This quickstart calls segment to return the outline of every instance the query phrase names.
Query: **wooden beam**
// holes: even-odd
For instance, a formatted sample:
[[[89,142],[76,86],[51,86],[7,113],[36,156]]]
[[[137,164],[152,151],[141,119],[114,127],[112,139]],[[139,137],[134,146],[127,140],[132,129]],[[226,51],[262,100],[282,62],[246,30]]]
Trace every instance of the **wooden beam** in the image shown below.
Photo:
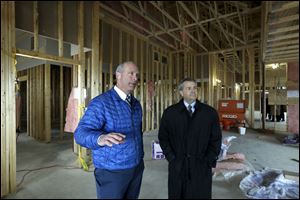
[[[284,50],[284,51],[268,52],[267,56],[276,56],[274,55],[278,56],[282,55],[291,54],[297,53],[298,55],[299,51],[299,47],[298,49],[292,50],[287,50],[289,51]]]
[[[142,122],[142,129],[145,130],[145,117],[146,115],[145,108],[144,104],[145,106],[144,90],[145,86],[144,88],[144,72],[145,74],[144,70],[145,66],[144,68],[144,54],[145,56],[144,51],[146,49],[142,48],[144,47],[143,42],[144,41],[140,40],[140,55],[141,59],[140,66],[140,90],[141,104],[143,113]]]
[[[56,2],[58,3],[58,48],[59,56],[62,57],[63,57],[63,2],[61,1]]]
[[[271,31],[267,34],[271,35],[275,34],[284,33],[286,32],[299,30],[299,25],[294,25],[296,26],[292,26],[281,28],[280,28],[273,30],[269,30]]]
[[[168,43],[168,42],[154,34],[149,30],[131,20],[132,19],[127,18],[119,13],[117,12],[105,5],[100,2],[100,6],[106,10],[107,10],[117,16],[123,19],[128,22],[128,23],[141,30],[146,32],[147,34],[152,36],[159,40],[172,49],[178,49],[173,45]],[[144,36],[139,33],[135,31],[133,31],[124,25],[125,24],[118,23],[109,19],[110,18],[105,18],[105,21],[115,25],[118,27],[120,27],[123,29],[128,31],[129,32],[134,32],[134,34],[138,35],[143,38],[145,38],[145,36]]]
[[[99,45],[100,47],[99,40],[99,33],[100,35],[99,27],[100,21],[99,16],[100,8],[98,0],[93,2],[92,15],[92,57],[91,76],[91,99],[95,97],[99,94],[99,74],[98,70],[99,66]]]
[[[62,141],[64,134],[64,109],[65,111],[64,104],[64,100],[63,102],[64,98],[63,92],[64,86],[63,88],[64,84],[64,80],[63,75],[64,75],[63,70],[63,65],[60,65],[60,107],[59,105],[60,109],[60,138]]]
[[[162,30],[165,29],[162,26],[143,13],[133,6],[129,3],[124,1],[121,1],[121,3],[128,7],[132,10],[136,12],[138,14],[143,17],[151,23],[158,27]],[[145,29],[145,28],[142,29],[152,36],[156,37],[159,40],[164,42],[164,44],[165,44],[173,49],[176,49],[176,47],[175,47],[164,40],[163,40],[157,36],[153,35],[153,33],[149,32],[151,31]],[[166,29],[165,32],[166,33],[168,34],[176,40],[178,40],[178,38],[174,35],[170,33],[167,33]],[[137,24],[132,22],[131,24]],[[138,27],[141,27],[139,26],[135,25]]]
[[[281,47],[269,48],[265,51],[268,53],[271,52],[284,51],[289,50],[293,49],[291,50],[298,49],[299,49],[299,44],[294,44],[296,45],[292,45]]]
[[[33,1],[33,21],[34,37],[34,48],[33,50],[35,51],[39,51],[39,36],[38,32],[39,28],[39,20],[38,5],[38,1]]]
[[[246,35],[245,24],[243,20],[242,21],[242,17],[239,10],[240,10],[239,7],[240,9],[240,5],[237,0],[236,2],[235,0],[235,6],[236,4],[238,14],[239,20],[241,26],[241,30],[243,35],[243,40],[246,41]]]
[[[294,61],[299,62],[299,56],[297,55],[292,55],[289,57],[284,57],[278,58],[280,57],[274,58],[268,58],[265,62],[265,64],[279,63],[286,62],[290,62]]]
[[[272,8],[271,13],[274,13],[284,11],[289,9],[298,7],[299,9],[299,1],[293,1],[291,2],[289,2],[284,4],[279,8],[273,9]]]
[[[294,15],[282,17],[278,19],[279,18],[275,18],[271,20],[270,19],[269,26],[270,26],[279,24],[289,22],[298,20],[299,22],[299,14],[294,14]]]
[[[113,84],[113,54],[114,56],[113,51],[113,26],[111,26],[110,46],[109,45],[110,54],[109,73],[109,88],[112,88]]]
[[[283,46],[294,45],[296,45],[294,44],[299,45],[299,39],[293,39],[295,40],[290,40],[282,42],[277,42],[269,43],[267,44],[267,48],[273,48]]]
[[[231,52],[235,50],[239,50],[246,49],[250,47],[256,47],[257,45],[255,42],[254,44],[250,44],[237,47],[233,48],[221,49],[222,50],[213,51],[202,53],[195,54],[198,56],[212,54],[216,53],[223,54],[227,52]]]
[[[78,65],[80,63],[76,60],[74,60],[62,57],[51,55],[44,53],[22,49],[17,48],[15,51],[16,51],[16,55],[25,57],[32,58],[49,61],[59,62],[63,64],[74,64]]]
[[[154,2],[150,2],[153,6],[163,14],[170,20],[179,27],[181,28],[181,31],[185,31],[190,38],[201,47],[204,51],[208,51],[207,48],[196,39],[184,28],[183,27],[180,23],[173,18],[170,14],[161,8],[155,3]]]
[[[180,1],[178,2],[181,6],[186,12],[187,13],[191,16],[189,17],[193,17],[191,18],[198,24],[200,28],[206,35],[209,39],[216,47],[216,48],[220,50],[219,44],[218,46],[213,39],[212,39],[210,35],[205,29],[200,22],[199,24],[198,22],[198,18],[197,20],[196,16],[195,16],[190,13],[192,13],[186,6],[183,2]],[[199,15],[196,9],[196,14],[197,16]]]
[[[298,39],[299,37],[299,33],[294,33],[292,34],[287,34],[282,36],[272,37],[274,38],[269,38],[268,37],[267,42],[273,42],[283,40],[294,38],[292,39]]]
[[[45,80],[44,89],[44,93],[45,111],[44,115],[45,123],[45,142],[47,143],[51,142],[51,86],[51,69],[50,64],[45,64],[44,76]]]
[[[223,27],[219,19],[220,19],[219,16],[220,14],[217,9],[217,5],[215,1],[214,3],[215,5],[215,9],[212,8],[212,6],[207,6],[205,3],[201,2],[199,3],[206,7],[213,13],[215,18],[221,29],[225,35],[224,35],[225,37],[228,41],[231,46],[232,46],[231,41],[227,39],[227,38],[226,34],[230,35],[233,38],[237,40],[243,44],[246,44],[246,42],[240,39],[231,33],[227,32]],[[234,27],[240,30],[240,31],[244,30],[236,24],[227,18],[224,18],[224,20],[228,22],[232,25],[233,24],[235,24]],[[238,12],[236,13],[241,15],[240,12]]]
[[[145,68],[146,88],[146,101],[145,99],[146,106],[143,111],[146,115],[145,116],[145,130],[148,131],[150,126],[150,113],[152,112],[148,112],[150,109],[150,103],[149,88],[149,82],[151,67],[151,62],[149,60],[149,56],[150,52],[149,48],[149,44],[146,40],[145,44],[146,48],[145,49],[145,61],[146,65]]]
[[[186,29],[194,26],[197,26],[199,24],[205,24],[209,22],[215,21],[216,19],[216,17],[213,17],[211,18],[193,23],[187,24],[182,27]],[[245,15],[258,12],[261,11],[261,6],[256,6],[258,7],[251,8],[239,13],[243,16],[244,15]],[[219,15],[218,18],[221,19],[225,18],[236,17],[237,14],[238,16],[238,12],[233,12],[231,13],[226,14],[222,15]],[[172,32],[176,31],[181,30],[181,27],[174,27],[176,28],[172,28],[168,29],[168,32]],[[163,31],[158,31],[154,33],[156,34],[154,35],[158,35],[165,34],[165,32]],[[200,1],[197,2],[201,3]]]

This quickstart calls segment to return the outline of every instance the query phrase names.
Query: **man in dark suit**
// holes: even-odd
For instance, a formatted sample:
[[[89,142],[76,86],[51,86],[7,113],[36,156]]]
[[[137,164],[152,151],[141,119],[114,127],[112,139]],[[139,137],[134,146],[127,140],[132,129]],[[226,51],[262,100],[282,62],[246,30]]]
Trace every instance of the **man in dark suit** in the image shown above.
[[[182,198],[186,199],[193,198],[211,198],[212,182],[212,167],[216,167],[216,161],[221,148],[222,138],[218,115],[215,109],[208,105],[201,103],[197,98],[197,85],[196,81],[190,78],[186,78],[180,82],[178,88],[182,98],[178,103],[167,108],[164,112],[160,124],[158,138],[162,149],[169,163],[168,190],[168,198]]]

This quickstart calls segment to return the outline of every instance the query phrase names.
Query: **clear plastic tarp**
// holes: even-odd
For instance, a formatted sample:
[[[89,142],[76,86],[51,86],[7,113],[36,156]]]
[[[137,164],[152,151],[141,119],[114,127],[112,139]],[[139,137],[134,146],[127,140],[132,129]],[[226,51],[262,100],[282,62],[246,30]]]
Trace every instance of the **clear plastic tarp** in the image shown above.
[[[248,198],[257,199],[299,199],[299,185],[296,181],[290,180],[285,178],[282,171],[275,169],[266,168],[258,171],[249,172],[251,173],[243,179],[240,183],[240,188]]]

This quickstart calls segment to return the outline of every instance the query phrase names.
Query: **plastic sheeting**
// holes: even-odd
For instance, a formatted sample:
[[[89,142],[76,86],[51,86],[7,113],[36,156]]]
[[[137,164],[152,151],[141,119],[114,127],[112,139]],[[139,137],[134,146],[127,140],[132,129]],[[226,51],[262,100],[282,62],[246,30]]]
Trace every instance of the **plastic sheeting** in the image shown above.
[[[223,139],[222,142],[221,150],[217,161],[216,168],[213,168],[212,170],[214,174],[213,178],[215,179],[213,180],[220,180],[224,178],[226,179],[224,180],[228,180],[236,176],[244,175],[246,172],[253,171],[254,169],[250,162],[247,161],[244,154],[240,153],[228,153],[228,150],[231,145],[231,141],[237,138],[236,136],[228,136]],[[224,175],[222,177],[218,176],[220,175]]]
[[[240,182],[240,188],[245,194],[248,198],[259,199],[299,199],[299,184],[295,181],[284,178],[283,172],[280,170],[267,168],[257,171],[253,171]]]

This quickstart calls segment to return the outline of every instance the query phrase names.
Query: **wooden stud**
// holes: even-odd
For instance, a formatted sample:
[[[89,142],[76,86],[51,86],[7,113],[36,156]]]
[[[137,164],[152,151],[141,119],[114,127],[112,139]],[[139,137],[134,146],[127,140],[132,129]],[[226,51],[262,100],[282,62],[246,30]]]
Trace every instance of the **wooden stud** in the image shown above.
[[[33,99],[33,105],[32,109],[33,108],[32,112],[33,116],[32,127],[33,125],[33,138],[37,139],[37,126],[36,128],[37,124],[37,105],[36,107],[37,103],[37,67],[34,67],[33,70],[33,97],[32,95]],[[51,115],[54,116],[54,113]]]
[[[78,86],[80,93],[80,97],[78,101],[79,108],[79,113],[80,118],[82,117],[82,113],[83,109],[85,106],[84,94],[85,82],[85,63],[84,44],[84,3],[85,2],[81,1],[77,3],[79,4],[78,8],[78,55],[80,63],[78,66]],[[87,149],[83,147],[79,147],[81,148],[82,157],[86,162],[89,158],[88,159]]]
[[[111,31],[110,44],[110,48],[109,46],[110,52],[110,56],[109,71],[109,88],[112,88],[113,84],[113,27],[111,24]]]
[[[141,67],[140,72],[140,89],[141,103],[143,114],[142,121],[143,119],[142,124],[142,128],[144,131],[145,127],[145,112],[146,114],[145,107],[144,90],[145,86],[144,88],[144,47],[143,49],[144,45],[144,44],[142,40],[140,40],[140,50],[141,54],[140,56],[141,58],[140,69]]]
[[[99,54],[99,69],[98,67],[99,72],[98,77],[99,75],[99,87],[98,92],[101,94],[103,91],[103,42],[104,44],[103,34],[104,30],[103,32],[104,26],[103,27],[103,22],[102,20],[101,27],[101,33],[100,31],[101,36]]]
[[[67,58],[62,58],[58,56],[55,56],[44,53],[34,51],[30,51],[23,49],[16,48],[16,55],[24,57],[39,59],[41,59],[47,61],[51,61],[58,62],[64,64],[74,64],[78,65],[79,63],[76,59],[74,60]]]
[[[171,53],[169,51],[168,56],[168,65],[167,63],[168,69],[168,78],[169,86],[168,90],[169,100],[168,104],[169,106],[173,104],[173,79],[174,81],[173,76],[173,57]]]
[[[246,65],[245,60],[246,58],[245,51],[243,48],[242,55],[242,85],[243,83],[242,88],[242,100],[245,100],[245,63]]]
[[[134,34],[133,36],[133,63],[134,61],[137,65],[137,38]],[[134,96],[137,97],[139,86],[138,88],[138,84],[134,91]],[[129,55],[129,51],[127,46],[128,53]],[[128,45],[128,40],[127,43]]]
[[[145,50],[146,53],[145,56],[146,61],[145,59],[146,66],[147,66],[145,70],[146,80],[146,101],[145,111],[144,111],[146,115],[145,116],[146,122],[145,120],[146,126],[146,131],[149,131],[150,117],[149,106],[150,99],[149,94],[149,82],[150,70],[151,66],[149,60],[149,43],[147,42],[145,42],[146,49]]]
[[[51,89],[50,85],[51,79],[51,68],[50,64],[45,64],[44,77],[45,81],[44,88],[44,98],[45,106],[44,113],[45,133],[45,142],[49,143],[50,141],[51,143]]]
[[[60,138],[62,141],[64,134],[64,109],[65,111],[63,103],[64,98],[63,93],[64,89],[63,84],[64,86],[63,70],[63,66],[61,64],[60,67]]]
[[[36,74],[36,97],[35,95],[36,101],[36,105],[35,103],[36,109],[36,118],[35,123],[36,135],[35,139],[40,140],[41,140],[41,116],[40,116],[42,112],[41,109],[41,99],[39,94],[40,94],[41,81],[40,72],[41,65],[40,65],[36,67],[35,66]]]
[[[254,76],[255,70],[254,50],[253,48],[249,48],[248,50],[249,66],[249,102],[248,109],[250,116],[250,121],[249,119],[250,125],[250,127],[254,127],[254,116],[255,106],[254,108],[255,102],[254,103],[255,98],[254,94],[255,90],[255,86],[254,88],[255,80]]]
[[[99,22],[100,24],[99,17],[99,4],[98,0],[93,2],[92,15],[92,58],[91,77],[91,99],[98,95],[99,91],[97,90],[99,90],[98,85],[99,87],[99,74],[98,70],[99,64],[99,33],[100,35],[99,28]]]
[[[204,97],[205,92],[204,94],[205,89],[204,80],[204,60],[203,62],[204,56],[199,57],[201,58],[201,66],[200,64],[201,68],[201,77],[200,75],[201,79],[200,78],[201,82],[201,101],[204,102],[205,100],[205,95]]]
[[[39,28],[39,18],[38,14],[39,16],[38,9],[38,1],[33,1],[33,20],[34,42],[34,51],[39,51],[39,36],[38,32]]]
[[[30,90],[31,86],[30,88],[31,80],[30,69],[25,70],[27,71],[27,77],[28,75],[26,86],[27,84],[27,98],[26,96],[27,100],[26,98],[27,104],[26,108],[27,107],[26,113],[27,111],[27,135],[30,136],[30,132],[31,128],[30,125],[31,127],[30,122],[31,122],[30,119],[31,114],[30,109],[31,105],[30,101],[31,97],[30,93],[31,95],[31,88]]]
[[[159,64],[158,62],[160,61],[156,61],[154,62],[155,66],[155,71],[156,79],[155,83],[156,82],[155,86],[156,84],[156,128],[160,127],[159,126],[159,115],[160,117],[159,108],[160,101],[159,98],[160,92],[159,75]],[[154,51],[158,52],[158,51],[157,47],[155,47]],[[160,60],[160,55],[158,59]]]
[[[160,47],[159,49],[160,59],[158,63],[159,69],[158,74],[160,74],[159,78],[160,82],[160,95],[159,99],[160,103],[159,102],[160,106],[159,113],[158,124],[158,128],[159,126],[160,118],[161,118],[163,110],[164,110],[164,93],[165,95],[164,90],[164,66],[162,62],[162,59],[163,53]]]
[[[59,1],[57,2],[58,8],[58,23],[57,21],[58,25],[58,51],[59,57],[63,57],[63,48],[64,50],[63,45],[63,1]]]
[[[154,90],[153,92],[156,96],[157,94],[157,85],[155,83],[154,74],[155,70],[154,53],[154,48],[152,44],[151,43],[150,51],[151,49],[150,54],[151,58],[150,62],[151,68],[151,80],[153,84]],[[151,115],[151,130],[155,129],[154,128],[154,122],[155,104],[154,99],[155,101],[155,97],[154,94],[151,98],[151,113],[150,111]]]
[[[15,53],[12,51],[15,47],[15,3],[13,2],[5,1],[1,3],[1,71],[1,82],[5,84],[1,84],[1,197],[5,195],[16,191],[16,131],[16,120],[15,116],[16,112],[15,103],[15,80],[16,76],[15,57]]]

